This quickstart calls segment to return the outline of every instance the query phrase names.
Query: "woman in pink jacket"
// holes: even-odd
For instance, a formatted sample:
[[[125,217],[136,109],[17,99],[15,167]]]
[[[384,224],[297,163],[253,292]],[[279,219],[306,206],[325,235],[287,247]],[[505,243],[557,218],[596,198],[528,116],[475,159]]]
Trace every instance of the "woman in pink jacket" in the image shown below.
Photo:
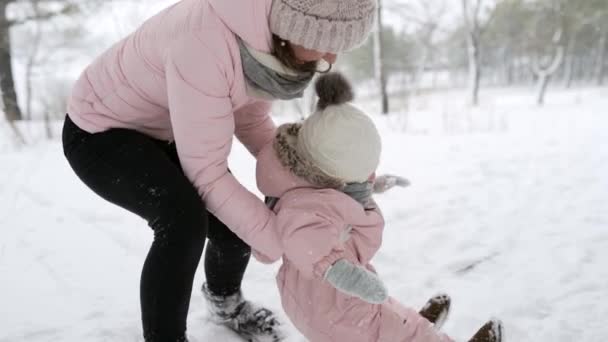
[[[203,290],[217,321],[230,327],[249,340],[279,340],[272,313],[243,299],[240,292],[241,283],[250,255],[250,247],[242,241],[253,240],[259,232],[275,225],[276,215],[259,199],[243,187],[229,172],[227,161],[234,135],[257,157],[261,147],[273,139],[275,127],[269,115],[271,100],[299,98],[322,61],[334,63],[336,54],[361,45],[373,25],[376,0],[182,0],[146,21],[140,28],[111,47],[86,68],[73,87],[63,133],[64,153],[74,171],[84,183],[103,198],[143,217],[154,232],[154,239],[141,274],[141,308],[144,339],[149,342],[186,341],[186,320],[194,277],[207,237],[209,241],[205,257],[206,283]]]
[[[262,149],[257,158],[257,181],[260,192],[274,199],[268,202],[277,215],[276,225],[261,231],[250,243],[258,260],[269,263],[282,259],[283,263],[277,276],[277,282],[285,311],[299,331],[312,342],[447,342],[453,340],[436,330],[426,315],[405,307],[389,296],[370,262],[381,244],[384,221],[379,209],[371,197],[372,182],[368,180],[374,174],[379,162],[381,147],[380,137],[372,121],[360,110],[348,103],[354,97],[349,85],[340,74],[332,73],[319,78],[316,85],[319,101],[317,111],[301,123],[280,126],[273,142]],[[497,321],[489,321],[472,337],[471,342],[502,342],[502,325]]]

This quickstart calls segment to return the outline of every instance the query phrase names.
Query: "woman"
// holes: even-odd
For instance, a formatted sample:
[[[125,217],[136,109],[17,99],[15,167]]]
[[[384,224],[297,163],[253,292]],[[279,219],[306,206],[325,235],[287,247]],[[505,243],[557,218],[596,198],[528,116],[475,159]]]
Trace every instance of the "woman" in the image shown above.
[[[206,282],[202,289],[214,318],[249,340],[279,340],[273,313],[244,300],[240,291],[242,278],[250,257],[250,245],[256,241],[256,233],[273,225],[275,217],[262,201],[245,189],[228,171],[227,158],[235,135],[255,157],[263,145],[272,140],[275,128],[269,114],[271,100],[299,98],[317,69],[318,61],[335,62],[336,54],[362,44],[372,27],[376,8],[375,0],[183,0],[152,17],[137,30],[102,54],[83,72],[72,92],[63,133],[64,153],[74,171],[83,182],[103,198],[144,218],[155,233],[141,276],[141,302],[143,333],[146,342],[186,341],[186,320],[194,276],[207,237],[209,241],[205,256]]]

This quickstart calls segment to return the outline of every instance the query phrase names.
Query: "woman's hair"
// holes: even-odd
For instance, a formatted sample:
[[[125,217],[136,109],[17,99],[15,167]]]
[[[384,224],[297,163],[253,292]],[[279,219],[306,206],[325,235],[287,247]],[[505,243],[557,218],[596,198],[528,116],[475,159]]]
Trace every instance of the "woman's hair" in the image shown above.
[[[281,63],[289,68],[299,72],[309,73],[310,72],[317,72],[317,68],[319,63],[315,61],[309,62],[302,62],[296,58],[292,47],[288,41],[284,40],[277,35],[273,34],[272,39],[272,53]]]

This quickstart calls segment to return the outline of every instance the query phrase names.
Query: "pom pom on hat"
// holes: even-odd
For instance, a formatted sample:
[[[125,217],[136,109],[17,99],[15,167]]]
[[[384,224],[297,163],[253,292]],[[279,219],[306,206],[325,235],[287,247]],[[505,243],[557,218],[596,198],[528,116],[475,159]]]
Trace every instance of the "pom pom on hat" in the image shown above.
[[[342,74],[335,72],[324,75],[318,78],[315,84],[315,89],[316,93],[319,98],[317,106],[317,110],[322,110],[331,105],[339,105],[354,100],[354,93],[350,84],[346,78]]]

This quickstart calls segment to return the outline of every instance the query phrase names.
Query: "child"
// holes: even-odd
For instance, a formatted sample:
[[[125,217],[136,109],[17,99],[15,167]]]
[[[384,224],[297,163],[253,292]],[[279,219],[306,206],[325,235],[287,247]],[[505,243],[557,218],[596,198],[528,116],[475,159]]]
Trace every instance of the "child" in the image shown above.
[[[379,162],[381,147],[380,137],[372,121],[361,111],[349,103],[354,98],[350,86],[340,74],[332,73],[320,77],[315,86],[319,99],[317,111],[302,123],[288,124],[279,127],[274,142],[263,149],[258,156],[256,175],[258,186],[263,195],[277,199],[272,207],[277,217],[276,231],[261,231],[250,243],[258,260],[269,263],[282,258],[283,263],[276,277],[285,311],[299,331],[311,342],[353,341],[360,342],[452,341],[449,337],[441,333],[424,316],[390,298],[370,262],[380,246],[384,222],[380,211],[371,197],[374,175]],[[481,342],[500,342],[502,338],[502,327],[498,321],[490,321],[479,330],[470,341]],[[378,191],[386,190],[394,179],[381,178],[376,184]]]

